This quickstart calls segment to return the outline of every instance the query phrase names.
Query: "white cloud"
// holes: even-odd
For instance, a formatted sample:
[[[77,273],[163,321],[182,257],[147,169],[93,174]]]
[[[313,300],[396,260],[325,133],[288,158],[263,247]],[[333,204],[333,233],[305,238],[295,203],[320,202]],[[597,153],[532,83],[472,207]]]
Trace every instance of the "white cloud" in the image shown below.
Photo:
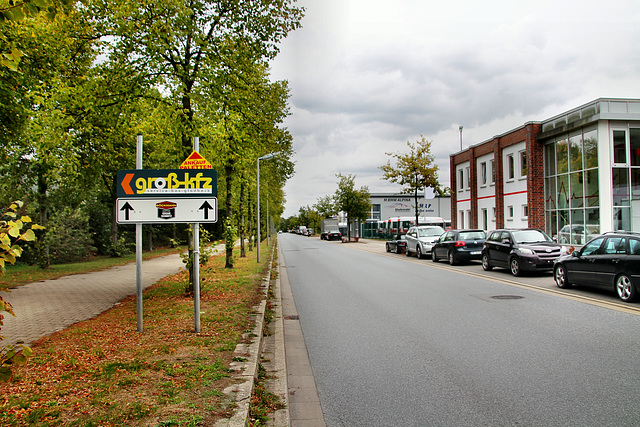
[[[355,174],[357,186],[367,185],[371,192],[396,191],[398,187],[381,180],[379,168],[387,159],[385,152],[405,151],[407,141],[416,141],[422,134],[433,142],[432,148],[440,169],[440,182],[447,186],[449,182],[449,155],[460,150],[458,125],[464,125],[463,138],[465,147],[482,142],[532,120],[542,120],[599,97],[640,97],[640,51],[635,45],[640,38],[640,2],[624,0],[598,1],[541,0],[533,4],[503,0],[430,2],[414,0],[306,0],[299,3],[307,8],[302,28],[291,34],[281,47],[281,54],[272,66],[273,77],[290,81],[292,114],[285,123],[294,137],[296,173],[285,188],[287,195],[286,216],[296,214],[300,206],[313,205],[319,197],[335,192],[338,172]]]

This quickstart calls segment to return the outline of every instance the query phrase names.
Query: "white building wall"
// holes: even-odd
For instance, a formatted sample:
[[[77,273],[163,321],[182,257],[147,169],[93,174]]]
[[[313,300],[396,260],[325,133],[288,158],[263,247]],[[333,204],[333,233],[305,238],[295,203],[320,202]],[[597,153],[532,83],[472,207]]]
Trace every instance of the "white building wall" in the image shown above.
[[[522,169],[521,160],[521,155],[526,149],[526,144],[523,140],[522,142],[505,148],[503,151],[503,157],[504,203],[505,226],[509,228],[522,228],[528,226],[528,217],[525,212],[528,201],[527,198],[527,188],[526,171]],[[512,166],[509,162],[513,162]]]
[[[457,189],[457,201],[456,208],[458,221],[456,227],[459,229],[470,227],[471,192],[469,184],[470,180],[469,174],[470,172],[470,161],[456,165]]]
[[[478,207],[477,217],[478,219],[478,227],[488,231],[496,228],[495,207],[495,183],[493,179],[492,166],[495,154],[491,153],[486,155],[478,157],[476,166],[478,175],[477,183]],[[483,165],[485,169],[483,171]]]

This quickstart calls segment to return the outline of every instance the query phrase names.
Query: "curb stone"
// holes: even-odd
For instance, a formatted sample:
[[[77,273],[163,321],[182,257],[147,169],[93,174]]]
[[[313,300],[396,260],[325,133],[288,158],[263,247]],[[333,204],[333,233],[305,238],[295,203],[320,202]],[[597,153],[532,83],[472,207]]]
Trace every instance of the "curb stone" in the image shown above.
[[[215,423],[215,427],[244,427],[249,426],[249,412],[254,385],[258,378],[258,370],[265,343],[263,332],[264,320],[270,285],[272,268],[276,244],[274,242],[269,260],[269,267],[266,276],[262,278],[262,288],[264,299],[254,309],[255,324],[251,332],[243,334],[245,339],[250,339],[250,343],[241,343],[237,345],[234,354],[234,360],[229,367],[233,372],[232,376],[240,382],[227,387],[223,392],[230,400],[230,404],[235,404],[236,409],[231,418],[219,420]],[[282,322],[281,308],[278,302],[274,319]],[[286,383],[284,389],[284,397],[286,400]],[[282,341],[282,353],[284,353],[284,345]],[[287,410],[286,420],[289,426]],[[286,374],[284,377],[286,382]]]

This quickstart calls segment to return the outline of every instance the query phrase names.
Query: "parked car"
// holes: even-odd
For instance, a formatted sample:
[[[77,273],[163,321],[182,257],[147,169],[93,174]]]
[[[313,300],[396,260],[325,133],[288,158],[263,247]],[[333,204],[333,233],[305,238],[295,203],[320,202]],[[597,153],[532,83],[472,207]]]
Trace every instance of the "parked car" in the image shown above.
[[[406,249],[406,240],[405,235],[398,234],[393,236],[393,238],[389,240],[385,243],[386,251],[389,252],[394,252],[398,254],[404,253]]]
[[[622,301],[629,302],[637,298],[640,284],[640,235],[631,233],[613,232],[598,236],[586,243],[582,248],[560,258],[554,263],[554,279],[559,288],[569,288],[574,284],[592,286],[616,291],[617,295]]]
[[[406,255],[409,256],[414,252],[418,258],[422,258],[425,254],[430,254],[434,241],[444,233],[444,229],[439,226],[414,226],[409,228],[405,236],[406,242]]]
[[[342,236],[341,232],[337,230],[332,230],[327,233],[326,240],[330,240],[328,241],[335,240],[341,240]]]
[[[447,231],[435,241],[431,253],[432,261],[436,262],[442,259],[447,259],[450,264],[454,265],[461,262],[467,262],[473,260],[481,260],[482,256],[482,250],[486,235],[485,230],[473,229],[465,229],[461,230],[453,230]]]
[[[520,276],[526,271],[551,271],[554,267],[553,263],[560,256],[566,254],[566,248],[555,242],[541,230],[535,229],[500,229],[490,233],[484,243],[482,251],[482,265],[484,270],[488,271],[497,266],[509,269],[514,276]]]

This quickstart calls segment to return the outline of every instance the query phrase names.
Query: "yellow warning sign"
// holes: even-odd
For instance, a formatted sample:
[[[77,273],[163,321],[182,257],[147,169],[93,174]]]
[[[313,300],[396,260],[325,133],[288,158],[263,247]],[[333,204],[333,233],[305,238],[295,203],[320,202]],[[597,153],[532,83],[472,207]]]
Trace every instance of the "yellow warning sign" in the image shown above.
[[[187,158],[180,166],[179,169],[212,169],[212,165],[202,156],[197,152],[193,151]]]

